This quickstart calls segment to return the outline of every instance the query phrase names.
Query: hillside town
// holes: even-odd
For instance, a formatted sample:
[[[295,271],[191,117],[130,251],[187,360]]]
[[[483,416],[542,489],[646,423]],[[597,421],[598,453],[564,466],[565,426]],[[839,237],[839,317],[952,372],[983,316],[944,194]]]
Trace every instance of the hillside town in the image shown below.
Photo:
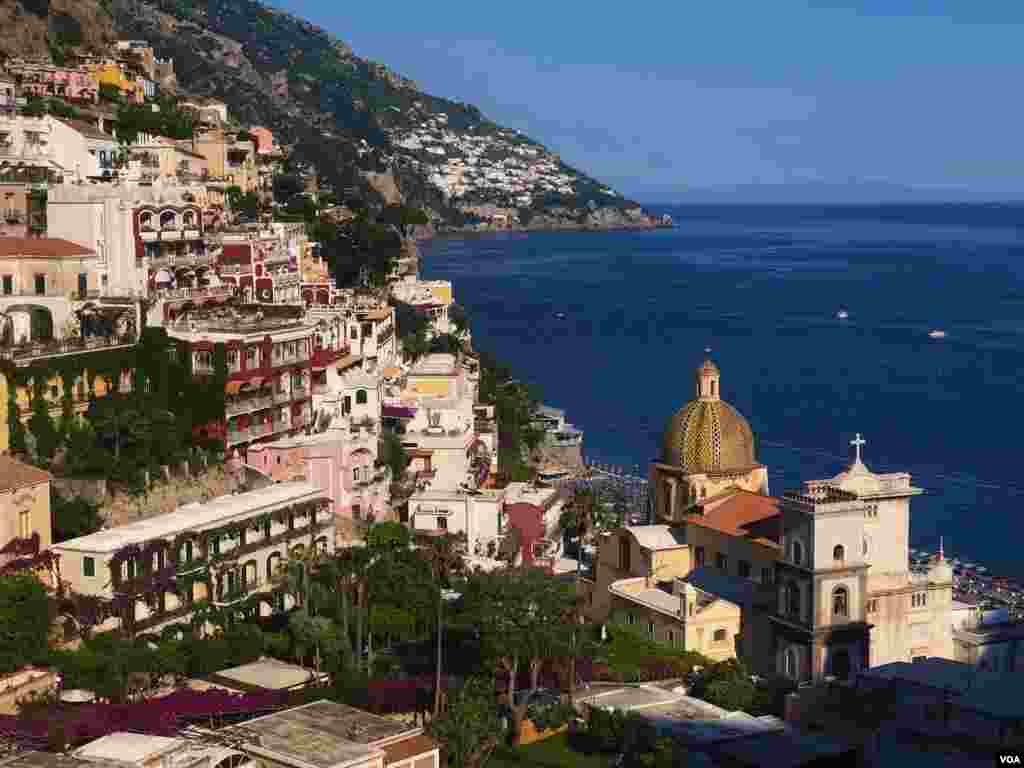
[[[527,208],[548,193],[572,197],[576,192],[577,175],[562,165],[558,158],[514,131],[501,129],[483,132],[484,126],[470,127],[464,134],[449,130],[447,114],[423,114],[415,103],[409,121],[418,128],[393,132],[392,138],[396,148],[413,157],[432,183],[450,198],[472,201],[488,200],[504,202],[510,207]],[[604,195],[618,195],[612,189],[602,188]]]
[[[856,436],[848,464],[773,497],[750,422],[724,399],[732,383],[710,358],[689,366],[660,451],[643,474],[586,463],[583,432],[478,344],[451,280],[422,277],[417,239],[431,222],[424,212],[397,202],[371,203],[326,183],[266,126],[241,124],[222,101],[182,93],[171,62],[143,41],[123,40],[73,65],[11,59],[0,82],[0,518],[0,763],[17,768],[132,766],[379,768],[503,765],[887,766],[929,754],[970,766],[1024,741],[1018,619],[976,605],[941,548],[920,558],[908,548],[911,507],[921,490],[908,472],[872,473],[866,439]],[[511,131],[456,137],[436,113],[394,139],[450,198],[522,209],[549,193],[572,195],[578,179],[552,155]]]

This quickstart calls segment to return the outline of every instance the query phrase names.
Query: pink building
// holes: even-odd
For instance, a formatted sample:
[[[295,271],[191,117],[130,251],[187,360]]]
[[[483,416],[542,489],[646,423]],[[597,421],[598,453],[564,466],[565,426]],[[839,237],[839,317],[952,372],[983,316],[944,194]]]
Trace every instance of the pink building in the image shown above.
[[[59,67],[43,63],[16,60],[7,64],[8,73],[15,79],[24,96],[53,96],[73,101],[95,103],[98,98],[99,84],[96,76],[83,67],[73,68]]]
[[[249,465],[279,482],[297,479],[306,479],[325,491],[333,507],[339,537],[351,528],[352,521],[373,519],[379,521],[389,517],[387,469],[375,467],[377,455],[377,436],[365,429],[351,426],[347,420],[340,420],[324,432],[308,436],[300,436],[250,445],[246,459]]]
[[[247,131],[253,138],[256,148],[257,155],[268,155],[278,153],[279,149],[275,144],[272,132],[268,129],[263,127],[253,127]]]

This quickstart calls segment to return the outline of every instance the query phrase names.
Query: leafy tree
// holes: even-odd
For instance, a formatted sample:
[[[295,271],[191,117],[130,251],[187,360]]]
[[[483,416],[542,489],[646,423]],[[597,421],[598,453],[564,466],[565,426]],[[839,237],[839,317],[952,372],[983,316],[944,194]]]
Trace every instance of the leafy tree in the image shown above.
[[[51,509],[53,521],[53,535],[55,543],[82,536],[98,531],[104,525],[97,506],[81,496],[70,498],[65,498],[52,489],[51,494]]]
[[[554,579],[542,570],[533,568],[517,568],[490,572],[475,572],[468,577],[463,597],[466,619],[478,628],[485,651],[509,678],[507,697],[512,716],[512,737],[517,742],[529,700],[538,688],[541,668],[545,662],[570,656],[573,624],[564,622],[565,615],[572,610],[575,600],[571,585]],[[528,694],[516,701],[517,680],[521,672],[529,673]]]
[[[404,475],[409,463],[409,457],[402,443],[400,436],[393,432],[383,432],[380,439],[379,454],[379,460],[390,469],[392,479],[395,483],[400,480]]]
[[[442,747],[450,768],[477,768],[484,765],[501,740],[502,722],[495,704],[493,686],[488,678],[475,677],[469,679],[451,693],[446,710],[430,722],[427,731]]]
[[[431,339],[429,347],[431,353],[436,353],[451,354],[460,357],[464,352],[464,345],[462,340],[454,334],[440,334]]]
[[[424,212],[420,209],[397,204],[392,204],[384,207],[378,218],[380,222],[394,227],[403,237],[409,237],[416,226],[424,226],[428,224],[429,220]]]
[[[469,318],[466,310],[462,305],[453,303],[448,310],[448,316],[458,335],[462,335],[469,330]]]
[[[435,674],[435,696],[434,709],[435,715],[440,712],[441,702],[443,631],[444,623],[443,618],[444,590],[450,589],[454,577],[463,573],[466,565],[458,551],[455,537],[450,534],[445,534],[432,540],[425,549],[424,554],[429,567],[433,582],[434,599],[437,607],[436,618],[437,650]]]
[[[44,395],[43,384],[40,380],[34,384],[34,395],[32,399],[32,414],[29,420],[29,428],[35,440],[35,452],[37,457],[47,463],[52,459],[60,443],[60,435],[49,412],[49,403]]]
[[[729,711],[749,711],[757,699],[757,690],[744,664],[739,659],[729,659],[706,668],[695,683],[692,690],[693,695]]]
[[[304,185],[301,178],[292,174],[280,174],[274,176],[273,183],[273,189],[274,199],[279,202],[287,201],[298,195],[304,191]]]
[[[0,576],[0,672],[6,673],[14,671],[41,658],[46,653],[51,622],[51,607],[46,588],[32,573],[18,573],[17,574]]]
[[[243,193],[240,187],[236,185],[231,185],[225,191],[225,195],[231,209],[236,213],[249,219],[254,220],[258,217],[259,213],[260,204],[258,195],[252,191]]]

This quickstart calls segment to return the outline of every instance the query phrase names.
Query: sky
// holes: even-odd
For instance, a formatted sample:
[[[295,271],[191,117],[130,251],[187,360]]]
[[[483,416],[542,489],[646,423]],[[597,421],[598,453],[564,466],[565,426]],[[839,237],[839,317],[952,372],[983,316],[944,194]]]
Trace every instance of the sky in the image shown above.
[[[544,143],[573,165],[643,202],[670,201],[689,190],[752,185],[871,185],[915,188],[952,198],[1024,199],[1024,44],[1024,4],[1018,0],[850,0],[640,0],[636,1],[520,0],[510,3],[451,0],[390,3],[340,3],[333,0],[277,0],[276,5],[321,26],[347,42],[358,55],[378,61],[417,82],[426,92],[475,104],[490,118]]]

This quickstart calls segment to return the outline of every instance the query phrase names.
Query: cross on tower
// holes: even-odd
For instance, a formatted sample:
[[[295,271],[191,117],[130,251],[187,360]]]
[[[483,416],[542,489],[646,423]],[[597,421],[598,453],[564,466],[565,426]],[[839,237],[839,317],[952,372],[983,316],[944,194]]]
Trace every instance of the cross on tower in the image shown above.
[[[861,459],[861,447],[866,444],[866,440],[863,439],[860,433],[857,433],[854,440],[850,440],[850,444],[855,447],[856,457],[856,462],[860,463]]]

